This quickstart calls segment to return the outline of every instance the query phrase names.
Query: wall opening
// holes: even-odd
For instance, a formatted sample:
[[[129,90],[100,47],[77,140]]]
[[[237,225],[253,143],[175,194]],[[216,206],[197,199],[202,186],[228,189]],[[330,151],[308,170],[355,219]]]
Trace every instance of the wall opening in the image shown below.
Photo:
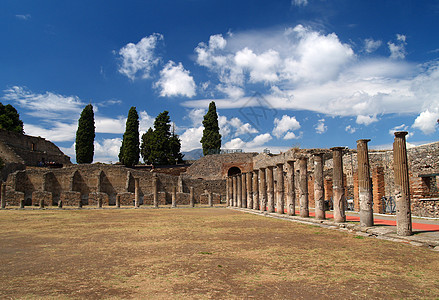
[[[241,174],[241,170],[237,167],[231,167],[228,171],[228,176],[232,176],[234,175]]]

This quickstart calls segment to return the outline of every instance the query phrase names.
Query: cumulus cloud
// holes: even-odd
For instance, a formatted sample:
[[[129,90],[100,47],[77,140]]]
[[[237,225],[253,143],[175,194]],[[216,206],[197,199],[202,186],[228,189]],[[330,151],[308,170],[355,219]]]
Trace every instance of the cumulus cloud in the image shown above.
[[[93,161],[94,163],[98,162],[105,163],[113,163],[118,161],[118,156],[121,144],[121,138],[115,138],[111,139],[94,140],[94,154]],[[60,147],[60,150],[71,158],[72,162],[76,161],[75,143],[73,143],[71,147]]]
[[[173,61],[169,61],[160,72],[160,78],[158,82],[156,82],[155,86],[160,89],[160,96],[164,97],[175,96],[182,96],[191,97],[195,96],[196,92],[196,86],[194,80],[189,71],[185,70],[181,62],[177,66]]]
[[[356,128],[351,126],[352,125],[349,125],[345,127],[345,131],[351,134],[355,133],[356,132]]]
[[[292,5],[299,6],[299,7],[302,6],[307,6],[308,4],[308,0],[293,0],[291,1]]]
[[[368,126],[369,125],[372,123],[377,122],[378,120],[376,116],[377,115],[358,115],[356,119],[356,123],[362,125],[360,124]]]
[[[431,134],[435,132],[437,127],[437,122],[439,119],[439,109],[437,108],[435,109],[431,109],[433,110],[428,109],[420,113],[418,117],[416,118],[412,127],[420,130],[425,134]]]
[[[390,53],[391,53],[390,58],[395,59],[404,59],[406,55],[405,45],[406,46],[407,45],[406,40],[406,36],[401,34],[397,34],[396,36],[397,40],[395,43],[389,41],[388,44],[389,49]]]
[[[163,40],[163,35],[156,33],[152,34],[152,35],[142,38],[137,44],[129,43],[120,49],[118,53],[121,59],[121,64],[119,67],[119,72],[124,75],[133,80],[138,76],[142,78],[150,78],[150,73],[153,67],[159,63],[159,59],[154,52],[157,45],[158,41]]]
[[[26,15],[20,14],[18,14],[14,16],[17,18],[17,19],[26,21],[30,19],[31,17],[31,15],[29,14],[24,14]]]
[[[316,133],[321,134],[325,133],[327,130],[327,126],[325,124],[325,119],[320,119],[319,121],[318,119],[318,123],[315,126]]]
[[[35,136],[39,136],[51,141],[56,142],[60,142],[71,141],[75,139],[77,127],[77,123],[65,123],[56,121],[47,124],[43,127],[39,125],[35,125],[26,123],[24,125],[24,130],[27,135]],[[51,128],[46,128],[49,126]]]
[[[396,126],[389,130],[389,134],[393,136],[394,136],[394,133],[400,131],[408,131],[409,128],[410,127],[404,124],[402,124],[397,126]],[[412,132],[408,132],[407,138],[411,137],[415,134]]]
[[[381,46],[382,42],[383,41],[378,40],[374,40],[371,38],[367,39],[365,39],[364,44],[364,49],[366,53],[371,53],[375,51]]]
[[[198,126],[203,123],[202,122],[206,113],[206,111],[204,108],[200,108],[198,109],[194,109],[190,110],[188,114],[183,118],[186,119],[190,119],[192,123],[193,126]]]
[[[272,134],[278,138],[279,138],[286,133],[285,137],[283,138],[288,139],[296,138],[295,134],[292,131],[299,129],[301,126],[294,116],[292,117],[291,117],[287,115],[283,115],[281,119],[275,118],[274,120],[274,124],[275,126],[272,132]]]
[[[271,135],[268,133],[264,133],[266,134],[262,134],[258,135],[251,140],[247,142],[243,141],[241,138],[237,138],[233,139],[225,144],[224,147],[227,149],[243,149],[246,151],[254,151],[259,148],[258,147],[262,146],[272,139]],[[256,151],[260,151],[261,150],[256,150]]]
[[[185,130],[183,134],[180,135],[181,147],[181,151],[186,152],[184,151],[189,151],[195,149],[201,148],[202,146],[200,142],[200,141],[202,137],[204,128],[203,126],[199,126],[199,127],[190,128]]]

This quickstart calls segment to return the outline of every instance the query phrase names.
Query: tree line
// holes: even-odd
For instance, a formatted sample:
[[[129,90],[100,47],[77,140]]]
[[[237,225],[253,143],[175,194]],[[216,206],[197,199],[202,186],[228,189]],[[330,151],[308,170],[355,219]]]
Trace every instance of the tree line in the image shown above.
[[[149,128],[147,132],[139,139],[139,118],[136,107],[131,107],[128,113],[125,129],[119,154],[119,162],[126,166],[131,167],[139,163],[139,156],[141,155],[143,160],[146,164],[159,165],[174,165],[183,162],[183,155],[181,152],[181,142],[179,137],[175,132],[174,126],[171,126],[171,120],[168,111],[164,111],[157,116],[154,122],[153,128]],[[92,163],[94,154],[94,145],[95,131],[93,106],[89,103],[83,110],[78,121],[78,128],[76,134],[76,160],[78,164],[87,163]],[[209,105],[208,111],[204,117],[203,124],[204,128],[201,142],[204,156],[213,153],[218,153],[221,147],[221,136],[219,132],[218,117],[215,104],[213,100]]]

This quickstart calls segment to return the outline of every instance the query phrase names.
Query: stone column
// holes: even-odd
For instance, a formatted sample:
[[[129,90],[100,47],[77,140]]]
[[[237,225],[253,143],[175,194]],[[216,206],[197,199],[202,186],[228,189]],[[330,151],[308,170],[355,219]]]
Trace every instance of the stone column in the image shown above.
[[[370,173],[370,168],[367,143],[371,140],[368,139],[361,139],[357,141],[357,150],[358,170],[357,174],[358,180],[359,200],[360,214],[360,226],[366,227],[370,227],[374,225],[373,214],[372,199],[373,201]]]
[[[41,208],[41,209],[45,207],[45,204],[44,199],[41,199],[40,201],[39,208]]]
[[[23,199],[21,200],[20,201],[20,208],[23,209],[25,208],[25,200]]]
[[[287,162],[287,209],[287,214],[291,216],[295,216],[295,203],[296,201],[295,184],[294,171],[295,173],[294,166],[294,160],[290,160],[288,161]]]
[[[259,175],[260,179],[259,184],[259,195],[260,209],[261,211],[265,211],[266,210],[267,198],[266,176],[266,169],[264,168],[260,168],[259,171]]]
[[[195,206],[194,191],[194,187],[190,187],[190,206],[193,207]]]
[[[1,208],[4,209],[6,208],[6,183],[2,182],[1,187]]]
[[[228,197],[230,198],[227,198],[228,204],[228,206],[233,206],[233,179],[232,177],[228,177],[229,184],[228,189],[229,187],[229,192]]]
[[[183,193],[184,189],[183,188],[183,181],[181,175],[178,177],[178,191],[179,193]]]
[[[242,198],[242,174],[238,174],[237,177],[237,207],[241,208]]]
[[[120,194],[116,195],[116,208],[120,208],[120,195],[118,195]]]
[[[247,188],[246,173],[242,173],[241,184],[242,189],[241,200],[241,208],[246,208],[247,206]]]
[[[254,170],[253,177],[253,209],[255,210],[259,209],[259,194],[258,183],[259,185],[258,178],[258,170]]]
[[[252,172],[248,172],[247,174],[246,172],[246,178],[247,184],[246,182],[247,190],[247,207],[248,209],[252,209],[253,207],[253,195],[252,180],[253,174]]]
[[[303,217],[309,217],[309,209],[308,188],[307,166],[307,157],[303,156],[299,158],[299,196],[300,212],[300,216]]]
[[[153,205],[156,209],[157,208],[159,207],[158,198],[158,179],[156,174],[154,174],[153,179]]]
[[[273,213],[275,211],[274,204],[274,189],[273,166],[268,166],[266,170],[267,170],[267,175],[266,173],[267,179],[267,198],[268,206],[267,210],[269,213]]]
[[[276,168],[277,178],[277,189],[276,193],[277,205],[276,203],[277,209],[277,213],[280,214],[284,214],[284,184],[283,163],[278,163],[277,165],[276,163],[277,170]]]
[[[176,198],[176,190],[177,190],[175,186],[172,189],[171,198],[172,202],[171,206],[172,208],[176,208],[177,207]]]
[[[326,216],[325,215],[324,187],[323,168],[324,163],[323,158],[323,153],[316,153],[313,155],[314,161],[314,189],[315,211],[315,218],[319,220],[324,220]]]
[[[409,179],[408,170],[408,165],[405,136],[409,133],[405,131],[394,133],[395,137],[393,145],[394,170],[395,184],[396,215],[397,227],[397,234],[401,236],[407,236],[412,235],[412,224],[411,217],[410,196]]]
[[[207,193],[208,199],[208,206],[213,207],[212,194],[210,191],[206,190],[205,192]]]
[[[230,205],[230,200],[229,202],[230,197],[229,193],[230,185],[230,179],[228,176],[226,179],[226,207]]]
[[[237,205],[237,199],[238,195],[237,188],[237,177],[235,174],[232,178],[233,195],[233,205],[231,206],[236,207]]]
[[[134,179],[135,183],[135,207],[137,208],[139,207],[140,199],[139,181],[139,178],[136,178]]]
[[[97,206],[98,208],[102,208],[103,202],[102,204],[102,199],[99,193],[97,196]]]
[[[342,159],[344,147],[335,147],[331,149],[333,153],[333,203],[334,217],[334,221],[338,223],[346,222],[345,207],[345,192],[344,188],[343,167],[343,163]]]
[[[62,200],[58,200],[58,208],[60,208],[60,210],[63,206]]]

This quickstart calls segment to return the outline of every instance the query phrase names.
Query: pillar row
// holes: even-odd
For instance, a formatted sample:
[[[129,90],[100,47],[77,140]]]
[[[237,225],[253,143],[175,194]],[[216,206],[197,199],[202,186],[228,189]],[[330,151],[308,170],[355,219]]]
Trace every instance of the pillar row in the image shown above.
[[[259,209],[259,188],[258,183],[259,185],[258,179],[258,175],[259,171],[258,170],[254,170],[253,173],[253,190],[252,188],[253,194],[253,207],[251,207],[255,210]]]
[[[308,188],[307,166],[307,157],[303,156],[299,158],[299,192],[300,216],[303,217],[309,217],[309,209]]]
[[[276,199],[277,203],[276,205],[278,214],[284,214],[284,180],[283,167],[283,163],[278,163],[277,165],[276,163],[277,170],[276,168],[277,177],[276,175],[277,180],[277,184]]]
[[[267,210],[269,213],[273,213],[275,211],[274,206],[274,189],[273,166],[268,166],[266,170],[267,190]]]
[[[294,160],[291,160],[287,161],[287,194],[286,198],[287,204],[287,214],[291,216],[295,215],[295,204],[296,200],[295,185],[295,180],[294,171],[295,173],[294,166]]]
[[[326,218],[325,212],[324,191],[323,165],[324,165],[323,153],[316,153],[313,155],[314,161],[314,190],[315,212],[315,219],[322,220]]]
[[[260,168],[259,171],[259,196],[260,207],[260,211],[266,211],[267,201],[267,195],[266,176],[266,168]]]
[[[247,174],[246,172],[246,179],[247,197],[247,207],[248,209],[252,209],[253,207],[253,189],[252,180],[253,174],[252,172],[248,172]]]
[[[361,139],[357,141],[357,149],[358,171],[358,182],[360,215],[360,226],[367,227],[373,226],[374,222],[373,217],[372,196],[372,192],[370,172],[370,168],[367,143],[371,140],[367,139]]]
[[[333,203],[334,217],[334,221],[339,223],[346,222],[345,207],[344,208],[345,200],[344,182],[343,173],[343,163],[342,159],[344,147],[335,147],[331,149],[333,153]]]

